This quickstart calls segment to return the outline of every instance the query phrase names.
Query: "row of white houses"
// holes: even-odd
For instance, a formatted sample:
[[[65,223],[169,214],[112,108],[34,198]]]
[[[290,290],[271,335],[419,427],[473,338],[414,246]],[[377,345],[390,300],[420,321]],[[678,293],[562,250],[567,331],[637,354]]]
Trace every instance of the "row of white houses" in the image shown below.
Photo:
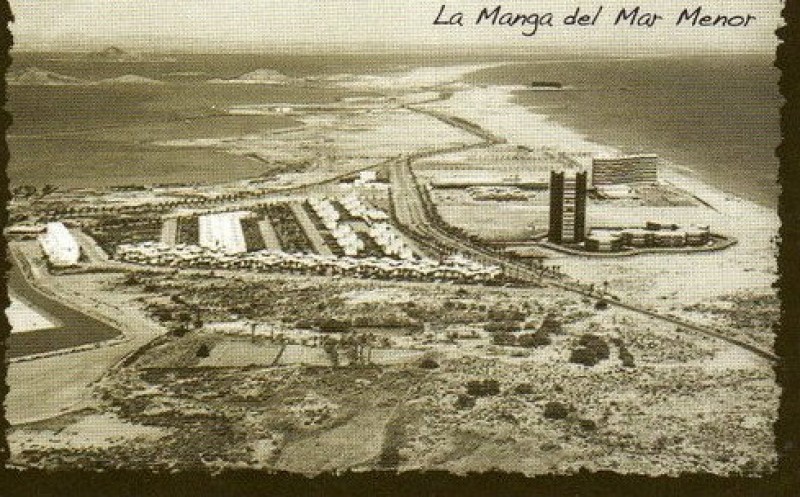
[[[366,234],[375,241],[385,255],[406,260],[410,260],[414,258],[413,252],[399,232],[387,222],[388,216],[384,211],[366,206],[357,196],[349,196],[340,201],[342,206],[347,213],[365,223],[366,227]],[[346,256],[356,256],[365,249],[365,244],[350,225],[340,222],[341,216],[339,210],[327,199],[318,199],[313,198],[308,201],[312,209],[322,221],[325,228],[330,232]]]
[[[292,254],[271,250],[235,254],[194,245],[183,245],[171,246],[158,242],[143,242],[145,243],[120,245],[117,249],[116,256],[119,260],[133,263],[165,266],[228,269],[245,269],[269,271],[281,270],[306,272],[319,274],[408,279],[441,280],[464,282],[484,282],[497,281],[502,275],[501,268],[488,266],[457,256],[439,261],[428,259],[402,260],[372,257],[361,258],[326,256],[315,254]]]

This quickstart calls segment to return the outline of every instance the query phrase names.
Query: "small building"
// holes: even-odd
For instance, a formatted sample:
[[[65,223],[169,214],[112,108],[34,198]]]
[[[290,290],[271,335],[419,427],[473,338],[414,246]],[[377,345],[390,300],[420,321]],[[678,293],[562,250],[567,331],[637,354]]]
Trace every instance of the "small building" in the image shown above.
[[[667,223],[652,221],[646,221],[646,229],[649,230],[654,231],[671,230],[675,230],[680,229],[678,225],[674,223]]]
[[[653,245],[657,247],[682,247],[686,245],[686,235],[684,231],[678,230],[673,231],[659,231],[654,233]]]
[[[69,231],[63,223],[59,222],[52,222],[47,224],[44,234],[40,235],[39,240],[42,249],[50,264],[56,267],[67,267],[77,265],[80,258],[80,247],[74,236]]]
[[[359,174],[359,180],[363,183],[368,183],[377,181],[377,171],[373,170],[368,170],[366,171],[361,171]]]
[[[649,247],[654,245],[654,238],[655,232],[649,230],[638,228],[631,228],[622,230],[621,235],[624,246],[639,247]]]
[[[5,231],[7,235],[37,235],[45,233],[46,229],[46,226],[39,224],[35,225],[15,225],[7,227]]]
[[[618,252],[623,250],[623,240],[621,234],[612,232],[592,232],[586,237],[585,244],[586,250],[592,252]]]
[[[690,246],[702,246],[708,244],[711,239],[709,226],[705,225],[706,226],[690,226],[685,230],[686,236],[686,244]]]

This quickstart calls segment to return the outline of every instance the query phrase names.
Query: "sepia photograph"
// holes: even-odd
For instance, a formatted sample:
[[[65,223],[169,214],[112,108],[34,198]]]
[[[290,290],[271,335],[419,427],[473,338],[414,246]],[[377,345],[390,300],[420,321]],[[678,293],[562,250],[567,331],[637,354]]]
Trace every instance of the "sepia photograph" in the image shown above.
[[[6,71],[8,127],[7,281],[7,467],[22,470],[220,472],[243,469],[311,476],[349,472],[441,471],[455,475],[494,471],[531,477],[605,471],[623,475],[761,477],[776,473],[779,455],[774,432],[782,389],[777,380],[779,159],[781,97],[775,60],[782,3],[736,0],[698,5],[679,1],[527,2],[236,1],[12,0],[10,65]]]

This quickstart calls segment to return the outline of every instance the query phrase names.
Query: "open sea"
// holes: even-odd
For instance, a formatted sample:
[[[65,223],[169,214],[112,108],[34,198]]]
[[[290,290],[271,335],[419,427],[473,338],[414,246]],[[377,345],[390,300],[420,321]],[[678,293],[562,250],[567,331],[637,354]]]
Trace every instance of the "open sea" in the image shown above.
[[[488,55],[442,59],[425,55],[353,55],[331,56],[255,55],[177,55],[175,61],[106,63],[82,60],[72,55],[15,53],[12,71],[31,66],[61,74],[93,80],[133,74],[165,81],[167,85],[65,86],[10,86],[8,106],[14,120],[8,136],[12,156],[8,171],[12,184],[52,184],[68,187],[115,185],[141,182],[222,181],[262,174],[263,165],[251,159],[203,150],[173,150],[147,145],[150,140],[234,136],[298,124],[287,116],[214,117],[218,109],[241,104],[331,102],[352,93],[337,89],[205,84],[206,79],[234,77],[260,68],[274,69],[291,76],[378,73],[427,65],[514,61],[518,64],[483,70],[464,78],[469,82],[483,84],[526,85],[533,81],[557,81],[574,89],[563,91],[518,91],[517,102],[585,134],[589,139],[631,152],[655,152],[669,161],[692,168],[701,178],[722,189],[773,208],[778,202],[777,161],[773,153],[780,140],[778,78],[772,55],[760,55],[612,60],[596,58]]]
[[[492,84],[526,85],[533,81],[556,81],[575,89],[564,91],[523,91],[517,93],[517,101],[537,113],[548,115],[553,120],[580,132],[592,141],[613,146],[629,153],[653,152],[674,163],[689,167],[703,180],[725,191],[769,207],[776,207],[779,193],[777,181],[778,162],[774,152],[780,141],[779,109],[782,102],[777,85],[780,72],[772,66],[773,57],[768,55],[738,55],[711,57],[565,61],[514,65],[485,70],[467,78],[472,82]]]

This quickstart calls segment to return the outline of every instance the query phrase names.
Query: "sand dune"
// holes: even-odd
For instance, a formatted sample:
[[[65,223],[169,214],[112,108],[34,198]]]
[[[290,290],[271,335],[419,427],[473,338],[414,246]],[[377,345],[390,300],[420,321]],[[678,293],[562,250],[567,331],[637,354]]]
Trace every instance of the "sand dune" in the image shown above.
[[[163,82],[150,78],[133,74],[129,74],[93,81],[82,79],[53,72],[34,67],[28,67],[20,71],[9,74],[7,78],[8,85],[31,86],[74,86],[128,84],[164,84]]]
[[[208,81],[208,83],[217,84],[256,84],[279,85],[283,85],[299,81],[295,78],[290,77],[283,74],[278,71],[271,69],[259,69],[230,79],[221,79],[217,78]]]
[[[150,78],[132,74],[127,74],[122,76],[104,79],[97,81],[97,84],[151,84],[160,85],[165,84],[164,82]]]
[[[507,64],[503,63],[495,64],[480,64],[414,68],[408,71],[375,75],[360,75],[342,74],[329,77],[327,81],[346,88],[362,90],[398,90],[404,93],[434,86],[455,85],[459,90],[469,87],[460,81],[465,75],[488,68]]]

